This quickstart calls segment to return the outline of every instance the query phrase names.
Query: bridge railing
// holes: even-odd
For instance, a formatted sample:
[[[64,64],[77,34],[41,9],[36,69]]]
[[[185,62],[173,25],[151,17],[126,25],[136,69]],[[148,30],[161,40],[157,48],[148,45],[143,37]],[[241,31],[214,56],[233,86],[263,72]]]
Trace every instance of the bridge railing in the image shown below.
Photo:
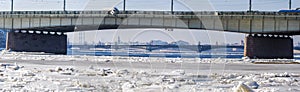
[[[162,15],[289,15],[288,13],[284,13],[269,11],[250,11],[252,12],[244,11],[174,11],[173,13],[169,11],[128,11],[122,12],[124,11],[119,11],[119,14],[145,14]],[[108,10],[104,10],[102,11],[16,11],[12,12],[8,11],[0,11],[0,15],[4,15],[19,14],[109,14],[109,12]],[[300,13],[292,13],[292,15],[300,15]]]
[[[225,17],[223,18],[233,17],[238,19],[242,18],[251,18],[249,19],[256,18],[282,18],[287,19],[285,18],[294,19],[300,19],[300,12],[298,16],[293,14],[292,15],[284,14],[282,14],[278,12],[256,12],[236,11],[219,11],[221,12],[213,11],[201,11],[197,12],[183,11],[179,11],[173,12],[173,14],[169,11],[124,11],[126,12],[120,11],[117,15],[113,15],[108,12],[110,11],[16,11],[12,12],[6,11],[4,12],[0,12],[0,17],[5,18],[9,18],[14,17],[12,18],[37,17],[67,17],[71,18],[86,17],[109,17],[113,18],[115,17],[124,18],[131,17],[152,18],[156,18],[154,17],[161,18],[174,18],[172,17],[181,18],[188,18],[192,19],[200,17],[221,17],[219,18]]]
[[[29,14],[29,15],[36,14],[106,14],[109,12],[107,11],[16,11],[12,12],[6,11],[4,12],[0,12],[0,15],[13,15],[20,14],[24,15]]]

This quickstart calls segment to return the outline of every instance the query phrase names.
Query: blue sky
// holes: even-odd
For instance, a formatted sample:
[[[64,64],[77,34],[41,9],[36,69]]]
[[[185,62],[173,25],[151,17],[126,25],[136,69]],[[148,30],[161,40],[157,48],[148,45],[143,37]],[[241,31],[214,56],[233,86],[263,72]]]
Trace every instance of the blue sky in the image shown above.
[[[248,6],[249,0],[174,0],[175,11],[176,10],[189,10],[188,7],[198,7],[197,11],[198,10],[208,10],[207,7],[209,3],[214,9],[215,10],[230,11],[234,10],[235,11],[244,11],[248,9]],[[121,8],[123,0],[66,0],[67,2],[67,9],[70,10],[91,10],[108,9],[114,6]],[[15,7],[13,7],[17,10],[62,10],[63,0],[14,0]],[[126,0],[128,10],[169,10],[170,8],[170,1],[172,0]],[[288,9],[288,1],[290,0],[252,0],[253,4],[253,10],[268,11],[276,11],[282,9]],[[11,0],[0,0],[0,10],[2,11],[6,10],[6,11],[10,10],[10,6]],[[295,8],[300,7],[300,0],[292,0],[292,8]],[[189,4],[187,3],[191,2],[194,4]],[[205,6],[206,8],[202,8]],[[213,9],[208,9],[211,10]]]
[[[222,43],[239,43],[245,36],[244,34],[234,33],[228,33],[212,31],[204,30],[190,30],[176,29],[172,32],[167,32],[163,29],[143,29],[125,30],[117,29],[119,30],[101,31],[94,31],[86,32],[85,40],[89,40],[89,43],[101,41],[106,42],[112,41],[116,41],[119,35],[123,41],[139,41],[146,42],[152,39],[158,39],[168,41],[170,42],[176,40],[184,40],[196,44],[199,40],[203,43],[209,44]],[[174,10],[177,11],[248,11],[248,6],[249,0],[174,0]],[[122,11],[123,4],[123,0],[67,0],[67,10],[105,10],[110,9],[113,7],[117,7]],[[63,0],[14,0],[14,11],[39,11],[62,10]],[[139,10],[170,11],[170,4],[171,0],[126,0],[126,10]],[[252,0],[253,5],[252,10],[265,11],[277,11],[281,9],[288,9],[288,0]],[[10,6],[11,0],[0,0],[0,11],[10,11]],[[69,36],[70,40],[76,43],[79,39],[78,34],[72,32]],[[300,0],[292,0],[292,8],[294,9],[300,6]],[[300,41],[300,37],[295,37],[295,42]],[[137,35],[141,30],[146,31],[141,34]]]

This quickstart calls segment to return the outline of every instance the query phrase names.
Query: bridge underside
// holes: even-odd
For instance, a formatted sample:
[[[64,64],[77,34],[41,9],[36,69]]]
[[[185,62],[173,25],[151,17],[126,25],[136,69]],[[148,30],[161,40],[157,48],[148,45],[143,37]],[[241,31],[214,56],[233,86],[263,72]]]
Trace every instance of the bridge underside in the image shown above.
[[[249,58],[268,59],[275,59],[279,58],[284,59],[293,59],[293,40],[292,38],[288,36],[278,37],[272,36],[271,38],[268,34],[267,36],[250,35],[246,37],[246,43],[244,49],[244,56],[248,56]]]
[[[71,25],[69,26],[59,26],[41,27],[25,28],[13,29],[16,30],[22,30],[39,31],[56,32],[70,32],[79,31],[96,30],[114,29],[126,29],[143,28],[166,28],[183,29],[189,29],[206,30],[210,30],[208,29],[202,28],[198,28],[188,27],[190,28],[185,27],[181,27],[163,26],[158,26],[150,25],[152,26],[142,25],[75,25]],[[253,34],[262,34],[279,35],[300,35],[300,31],[271,31],[269,32],[250,32]],[[229,30],[215,30],[218,31],[234,32],[238,32],[237,31]],[[249,32],[246,32],[240,31],[237,33],[242,33],[249,34]]]
[[[63,54],[67,54],[67,36],[63,34],[49,34],[51,33],[46,34],[42,33],[38,34],[37,33],[33,33],[25,32],[27,33],[17,32],[8,32],[7,35],[7,40],[6,49],[14,51],[23,52],[43,52],[48,53]]]
[[[7,44],[6,49],[10,49],[8,50],[23,52],[21,51],[32,52],[42,52],[60,54],[67,54],[67,36],[63,34],[59,34],[53,33],[55,34],[40,32],[42,33],[36,33],[34,30],[34,33],[29,33],[28,31],[24,32],[19,31],[15,31],[13,32],[8,32],[7,37]],[[293,57],[293,40],[291,37],[287,36],[263,35],[257,36],[259,35],[250,35],[246,37],[246,43],[244,47],[244,56],[246,56],[250,58],[269,59],[278,59],[276,58],[292,59]]]
[[[67,36],[62,33],[60,34],[47,32],[43,31],[44,32],[37,33],[37,31],[33,31],[33,34],[28,31],[25,32],[21,31],[12,31],[7,33],[7,44],[6,49],[9,49],[13,51],[17,51],[22,52],[22,51],[31,52],[42,52],[60,54],[67,54]],[[287,35],[276,35],[272,34],[264,35],[259,35],[261,36],[254,34],[256,35],[250,35],[246,37],[246,43],[244,47],[244,56],[248,56],[249,58],[270,59],[284,58],[285,59],[292,59],[293,57],[293,39]],[[198,49],[200,49],[199,46]]]

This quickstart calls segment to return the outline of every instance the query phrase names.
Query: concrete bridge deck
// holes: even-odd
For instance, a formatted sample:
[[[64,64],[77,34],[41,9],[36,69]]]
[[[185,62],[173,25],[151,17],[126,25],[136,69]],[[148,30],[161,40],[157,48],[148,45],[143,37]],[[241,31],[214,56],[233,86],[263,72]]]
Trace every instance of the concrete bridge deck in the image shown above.
[[[200,12],[180,12],[178,11],[173,13],[169,12],[161,11],[132,11],[120,12],[114,15],[110,14],[109,11],[16,11],[14,12],[0,12],[0,29],[17,30],[45,31],[54,32],[66,32],[81,31],[90,30],[113,29],[138,28],[169,28],[192,29],[197,29],[214,30],[234,32],[244,33],[251,34],[269,34],[292,35],[300,35],[300,14],[290,14],[275,12],[216,12],[212,11]]]

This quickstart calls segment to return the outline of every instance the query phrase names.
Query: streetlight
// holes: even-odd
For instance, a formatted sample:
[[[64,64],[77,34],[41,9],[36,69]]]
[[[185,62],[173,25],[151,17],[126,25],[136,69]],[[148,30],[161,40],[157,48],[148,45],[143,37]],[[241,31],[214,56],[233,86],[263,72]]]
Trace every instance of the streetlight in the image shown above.
[[[249,0],[249,11],[252,11],[252,0]]]
[[[289,0],[289,7],[290,11],[292,7],[292,2],[293,1]]]
[[[63,11],[66,11],[66,0],[64,0],[63,3]]]
[[[14,11],[13,6],[14,8],[13,0],[11,0],[11,14],[13,14],[13,9]],[[11,29],[12,31],[14,27],[13,23],[14,25],[14,19],[12,17],[11,21],[12,25],[11,24]]]
[[[123,0],[123,10],[125,13],[126,9],[125,11],[126,5],[126,0]]]
[[[173,11],[174,7],[174,0],[171,0],[171,12],[173,15],[174,11],[173,13],[174,9]]]
[[[13,4],[13,0],[11,0],[11,11],[12,13],[14,9],[12,8],[14,7]]]

